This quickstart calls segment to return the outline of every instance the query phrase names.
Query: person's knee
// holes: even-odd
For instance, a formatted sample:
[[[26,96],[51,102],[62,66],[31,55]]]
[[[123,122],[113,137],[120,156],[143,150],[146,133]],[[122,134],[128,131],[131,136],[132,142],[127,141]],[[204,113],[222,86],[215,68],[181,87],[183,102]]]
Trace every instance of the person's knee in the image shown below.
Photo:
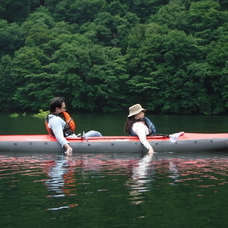
[[[95,137],[99,137],[103,135],[101,133],[97,131],[93,131],[93,133]]]
[[[103,135],[101,133],[97,131],[92,130],[90,131],[85,134],[87,138],[88,137],[99,137]]]
[[[102,135],[100,132],[96,131],[95,131],[97,135],[97,137],[101,137]]]

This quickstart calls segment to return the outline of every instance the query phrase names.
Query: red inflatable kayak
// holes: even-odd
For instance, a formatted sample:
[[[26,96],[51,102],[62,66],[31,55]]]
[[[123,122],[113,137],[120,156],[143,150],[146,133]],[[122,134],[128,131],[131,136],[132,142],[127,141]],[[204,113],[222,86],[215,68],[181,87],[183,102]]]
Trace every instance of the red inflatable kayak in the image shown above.
[[[164,135],[148,136],[147,139],[153,147],[155,152],[182,152],[189,151],[187,152],[200,151],[228,151],[228,133],[213,133],[209,134],[199,133],[187,133],[182,132],[169,135]],[[87,138],[79,137],[67,139],[74,150],[74,153],[78,152],[83,153],[101,153],[112,152],[116,153],[127,152],[131,153],[138,152],[142,152],[146,151],[138,139],[138,137],[132,136],[105,136],[101,137],[95,137]],[[48,135],[0,135],[0,152],[63,152],[64,150],[56,140],[56,139]]]

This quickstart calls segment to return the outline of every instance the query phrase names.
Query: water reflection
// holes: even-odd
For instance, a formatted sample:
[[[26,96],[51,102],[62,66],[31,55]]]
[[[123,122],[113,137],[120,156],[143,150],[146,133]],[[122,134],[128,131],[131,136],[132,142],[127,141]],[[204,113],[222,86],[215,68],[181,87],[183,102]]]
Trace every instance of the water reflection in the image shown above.
[[[167,176],[172,179],[173,179],[173,183],[171,184],[175,185],[175,182],[177,182],[179,175],[178,167],[172,160],[170,163],[169,161],[169,165],[168,168],[169,166],[169,171],[170,175]]]
[[[152,154],[146,154],[140,159],[132,166],[131,174],[129,180],[127,180],[126,185],[130,187],[129,193],[132,198],[130,198],[132,204],[139,204],[143,202],[144,202],[144,197],[140,196],[143,192],[149,191],[150,187],[145,184],[149,184],[147,183],[151,182],[151,176],[149,177],[148,173],[149,167],[151,163],[153,156]]]
[[[146,184],[149,180],[147,178],[147,173],[149,164],[152,159],[153,155],[146,155],[141,159],[139,160],[138,165],[134,166],[132,172],[133,172],[132,177],[132,178],[135,182],[135,187],[140,186],[142,186]],[[139,191],[141,191],[140,189]]]
[[[215,192],[221,201],[226,196],[228,180],[228,155],[224,153],[157,153],[152,156],[146,155],[142,157],[138,155],[133,156],[118,153],[118,155],[112,154],[77,154],[68,157],[63,155],[44,155],[30,156],[25,154],[20,156],[12,155],[0,155],[0,186],[2,186],[2,194],[0,200],[5,209],[5,217],[13,212],[19,205],[23,205],[26,201],[26,205],[36,211],[36,205],[39,205],[40,210],[59,211],[66,209],[69,211],[80,210],[95,214],[104,213],[103,216],[107,215],[106,201],[112,206],[112,212],[116,211],[116,217],[121,216],[121,211],[125,210],[134,213],[136,213],[133,205],[144,206],[150,210],[142,214],[153,213],[151,205],[159,206],[161,215],[165,210],[161,205],[167,205],[167,198],[169,201],[169,205],[180,205],[186,201],[186,197],[191,201],[192,209],[188,209],[194,214],[196,212],[198,205],[210,205],[211,202],[206,199],[213,199]],[[200,202],[197,198],[205,196],[204,202]],[[173,210],[173,216],[177,216]]]
[[[45,183],[49,191],[53,193],[52,197],[58,197],[65,196],[65,192],[66,188],[65,187],[67,180],[71,175],[67,175],[70,171],[69,165],[65,156],[63,155],[58,155],[55,160],[49,163],[50,167],[47,167],[50,169],[47,173],[50,178],[51,179],[46,180]]]
[[[55,159],[46,163],[45,172],[46,172],[48,177],[50,178],[45,181],[45,184],[50,194],[46,197],[52,197],[56,198],[75,195],[74,191],[75,191],[76,184],[75,173],[75,164],[76,163],[72,162],[72,156],[67,156],[60,154],[62,155],[57,155],[54,157]],[[75,204],[72,203],[68,205],[63,205],[56,207],[50,207],[46,210],[52,211],[56,211],[59,210],[66,209],[77,206],[79,204],[73,203]],[[53,205],[56,206],[56,204]]]

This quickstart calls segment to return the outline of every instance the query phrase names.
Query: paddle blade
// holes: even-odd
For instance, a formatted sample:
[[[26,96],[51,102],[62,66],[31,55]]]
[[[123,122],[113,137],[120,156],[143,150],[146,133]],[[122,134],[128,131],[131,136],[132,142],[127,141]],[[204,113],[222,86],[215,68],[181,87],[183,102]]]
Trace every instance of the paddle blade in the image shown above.
[[[175,143],[180,136],[184,134],[184,132],[180,132],[176,133],[169,135],[170,139],[171,142],[174,143]]]

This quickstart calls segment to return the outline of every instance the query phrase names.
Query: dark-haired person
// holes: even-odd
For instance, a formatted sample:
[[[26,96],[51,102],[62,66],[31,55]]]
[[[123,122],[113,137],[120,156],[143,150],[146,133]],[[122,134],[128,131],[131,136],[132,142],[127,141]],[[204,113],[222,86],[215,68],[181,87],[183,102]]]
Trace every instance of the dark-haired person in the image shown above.
[[[60,97],[54,97],[50,102],[49,107],[50,113],[46,116],[45,121],[46,128],[49,134],[55,137],[62,147],[66,149],[65,153],[67,154],[71,154],[73,150],[68,141],[67,142],[67,137],[77,137],[74,132],[76,127],[76,126],[73,120],[66,111],[66,105],[64,99]],[[100,132],[91,130],[85,134],[85,137],[97,137],[102,136]]]
[[[154,153],[154,151],[152,147],[148,141],[146,137],[147,136],[156,134],[156,129],[153,123],[146,117],[145,116],[146,109],[142,108],[143,107],[139,104],[135,104],[129,108],[129,114],[126,121],[124,131],[128,134],[132,136],[138,136],[140,141],[143,145],[148,151],[149,154]]]

